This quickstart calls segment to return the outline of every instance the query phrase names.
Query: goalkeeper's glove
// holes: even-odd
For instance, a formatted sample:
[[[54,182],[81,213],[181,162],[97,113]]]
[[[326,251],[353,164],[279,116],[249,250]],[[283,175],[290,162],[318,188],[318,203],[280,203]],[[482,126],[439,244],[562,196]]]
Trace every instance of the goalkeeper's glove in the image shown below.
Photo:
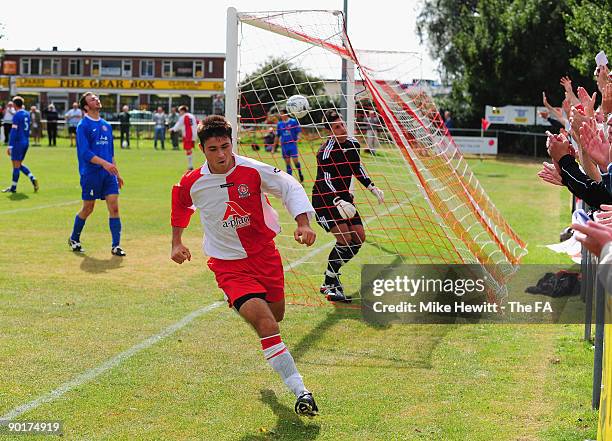
[[[353,218],[356,214],[356,207],[351,203],[344,200],[339,197],[335,197],[333,202],[343,219],[349,219]]]
[[[373,184],[372,182],[367,188],[367,189],[373,193],[373,194],[377,199],[379,204],[385,203],[384,202],[384,192]]]

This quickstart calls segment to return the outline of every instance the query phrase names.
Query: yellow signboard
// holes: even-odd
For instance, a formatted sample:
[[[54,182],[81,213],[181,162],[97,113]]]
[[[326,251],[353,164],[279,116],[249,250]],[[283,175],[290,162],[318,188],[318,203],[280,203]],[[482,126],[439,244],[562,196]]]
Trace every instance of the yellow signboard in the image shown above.
[[[16,80],[16,87],[21,89],[25,88],[40,89],[51,89],[55,88],[62,89],[96,90],[102,89],[139,90],[149,90],[153,91],[157,90],[212,91],[223,91],[223,81],[201,80],[184,80],[130,79],[108,79],[86,78],[50,78],[28,77],[18,77]],[[0,86],[8,87],[8,78],[0,78]]]

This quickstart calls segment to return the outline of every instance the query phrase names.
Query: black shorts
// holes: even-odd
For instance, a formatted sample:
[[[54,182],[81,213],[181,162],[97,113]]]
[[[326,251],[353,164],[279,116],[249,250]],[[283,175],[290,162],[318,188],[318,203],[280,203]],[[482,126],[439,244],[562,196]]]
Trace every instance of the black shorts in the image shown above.
[[[357,225],[362,225],[363,223],[358,211],[356,212],[355,216],[349,219],[344,219],[342,217],[334,204],[328,201],[319,194],[313,193],[312,198],[312,205],[315,210],[317,223],[327,232],[330,232],[331,228],[340,224]],[[350,196],[343,195],[342,198],[352,203],[354,199]]]
[[[72,126],[69,126],[68,129],[69,134],[76,134],[77,128]]]

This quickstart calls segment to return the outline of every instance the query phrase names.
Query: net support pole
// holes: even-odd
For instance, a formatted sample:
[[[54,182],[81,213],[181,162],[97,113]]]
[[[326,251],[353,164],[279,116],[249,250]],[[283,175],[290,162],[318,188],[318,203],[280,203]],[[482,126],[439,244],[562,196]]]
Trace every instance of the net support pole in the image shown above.
[[[591,341],[591,331],[592,297],[587,293],[588,261],[588,255],[587,257],[588,250],[582,244],[581,255],[581,287],[581,299],[585,302],[584,333],[584,341]]]
[[[346,110],[347,114],[346,116],[347,132],[349,136],[354,137],[355,135],[355,91],[354,68],[354,63],[351,61],[346,61]]]
[[[594,347],[593,389],[592,394],[592,409],[599,409],[600,404],[603,368],[604,332],[605,318],[605,289],[595,270],[596,276],[595,283],[596,325]]]
[[[237,139],[239,123],[238,120],[238,80],[237,76],[238,66],[238,28],[239,24],[237,10],[230,6],[227,10],[226,45],[225,76],[225,116],[232,126],[232,143],[234,152],[238,154],[238,144]]]

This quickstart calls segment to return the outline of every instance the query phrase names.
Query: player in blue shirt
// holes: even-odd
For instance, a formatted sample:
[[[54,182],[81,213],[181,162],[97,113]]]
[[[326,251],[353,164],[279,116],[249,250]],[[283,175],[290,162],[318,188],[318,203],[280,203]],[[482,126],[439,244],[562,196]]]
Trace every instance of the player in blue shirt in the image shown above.
[[[12,99],[17,111],[13,117],[12,126],[9,137],[9,146],[6,152],[11,158],[13,164],[12,181],[11,186],[1,191],[15,194],[19,178],[21,172],[30,178],[36,193],[39,188],[38,182],[29,169],[22,163],[29,147],[30,121],[30,116],[28,112],[23,109],[24,101],[22,97],[17,96]]]
[[[280,141],[282,155],[286,163],[286,169],[288,174],[292,174],[291,160],[292,160],[298,172],[300,182],[305,181],[301,170],[301,166],[299,160],[298,147],[299,135],[301,132],[301,128],[299,123],[295,118],[290,118],[286,109],[281,109],[280,112],[281,121],[277,122],[277,136],[275,142],[274,150],[275,152]]]
[[[83,205],[81,211],[76,215],[73,230],[68,242],[72,250],[76,252],[83,252],[80,240],[80,235],[88,216],[92,213],[97,199],[106,200],[109,213],[109,226],[112,237],[111,254],[122,257],[126,255],[120,245],[121,225],[118,200],[119,190],[123,185],[123,181],[116,166],[114,155],[112,128],[110,124],[100,117],[101,103],[97,95],[91,92],[85,92],[80,99],[79,104],[85,115],[77,127],[76,141]]]

